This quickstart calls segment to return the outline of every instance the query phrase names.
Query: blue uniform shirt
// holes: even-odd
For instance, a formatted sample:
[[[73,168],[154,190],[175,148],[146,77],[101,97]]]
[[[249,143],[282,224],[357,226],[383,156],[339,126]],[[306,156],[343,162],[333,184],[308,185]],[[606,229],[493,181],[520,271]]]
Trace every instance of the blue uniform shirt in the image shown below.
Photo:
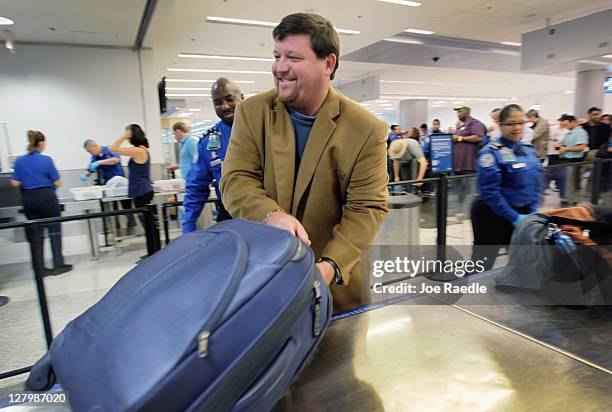
[[[182,176],[185,180],[191,168],[198,158],[198,140],[190,136],[186,136],[180,143],[179,166]]]
[[[218,199],[221,199],[221,193],[219,187],[219,183],[221,179],[221,164],[225,157],[231,134],[231,126],[222,120],[206,132],[206,133],[199,141],[197,146],[198,150],[198,158],[196,163],[192,167],[186,178],[186,191],[184,199],[183,234],[196,230],[196,222],[210,193],[210,184],[213,183]]]
[[[29,154],[23,155],[17,158],[14,167],[14,171],[11,178],[21,182],[21,188],[26,189],[50,188],[55,189],[54,182],[61,179],[51,157],[36,151]]]
[[[478,191],[483,201],[497,214],[510,222],[514,222],[519,215],[514,208],[529,206],[529,214],[537,211],[539,201],[541,177],[543,170],[533,146],[519,142],[513,142],[501,137],[495,141],[491,142],[479,151],[477,159],[477,173]]]
[[[97,170],[102,179],[103,183],[105,183],[115,176],[125,176],[123,168],[120,162],[114,165],[102,165],[97,168]],[[112,153],[107,146],[103,146],[100,154],[96,156],[92,155],[91,157],[90,164],[97,161],[104,160],[111,158],[115,158],[120,159],[120,155]]]

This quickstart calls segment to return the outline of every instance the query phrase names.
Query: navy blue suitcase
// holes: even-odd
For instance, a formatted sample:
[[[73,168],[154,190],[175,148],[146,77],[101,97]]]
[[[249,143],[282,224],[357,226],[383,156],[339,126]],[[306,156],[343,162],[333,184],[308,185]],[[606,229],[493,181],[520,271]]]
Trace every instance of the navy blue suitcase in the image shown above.
[[[54,375],[68,395],[72,408],[77,411],[268,411],[283,396],[295,376],[321,338],[330,321],[332,304],[328,289],[315,266],[313,251],[288,232],[262,224],[238,220],[220,222],[207,230],[186,234],[130,271],[96,304],[70,323],[54,340],[49,351],[32,370],[28,384],[35,389],[42,389],[50,383],[49,377]]]

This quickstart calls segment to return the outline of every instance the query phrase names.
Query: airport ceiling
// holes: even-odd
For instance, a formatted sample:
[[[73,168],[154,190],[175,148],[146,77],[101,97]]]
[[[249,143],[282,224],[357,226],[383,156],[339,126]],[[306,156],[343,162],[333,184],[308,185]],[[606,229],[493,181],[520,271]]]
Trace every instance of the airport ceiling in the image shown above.
[[[373,74],[381,77],[381,94],[404,96],[445,96],[516,97],[565,93],[573,87],[573,73],[548,76],[519,73],[518,46],[501,46],[499,42],[520,42],[522,33],[545,27],[547,18],[553,24],[612,8],[612,0],[520,0],[504,1],[462,0],[414,0],[423,4],[419,7],[410,7],[377,0],[311,0],[306,3],[296,0],[158,0],[143,46],[153,49],[156,75],[181,80],[211,80],[230,70],[266,73],[228,73],[239,81],[245,93],[250,94],[273,87],[269,61],[246,61],[177,57],[181,53],[270,58],[273,45],[270,28],[206,22],[208,16],[277,22],[286,14],[298,11],[312,11],[328,17],[337,28],[361,32],[353,35],[341,35],[341,64],[336,79],[343,81]],[[89,44],[122,47],[133,47],[147,0],[0,0],[0,15],[15,20],[15,25],[9,26],[18,42]],[[204,96],[184,96],[191,108],[202,108],[201,112],[193,112],[193,121],[214,117],[207,95],[210,82],[168,82],[169,94],[183,95],[192,94]],[[403,38],[405,28],[435,31],[431,37],[441,41],[466,43],[469,49],[387,42],[386,38]],[[202,69],[210,72],[171,71],[167,69]],[[502,52],[490,53],[486,49],[496,46]],[[441,57],[437,64],[430,59],[435,56]]]

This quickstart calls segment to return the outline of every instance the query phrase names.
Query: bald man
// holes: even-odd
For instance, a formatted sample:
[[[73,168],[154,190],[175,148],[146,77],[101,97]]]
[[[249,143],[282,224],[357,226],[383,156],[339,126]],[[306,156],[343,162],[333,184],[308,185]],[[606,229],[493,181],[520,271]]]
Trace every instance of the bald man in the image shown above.
[[[210,194],[210,184],[213,183],[217,197],[218,221],[226,220],[231,218],[221,201],[221,193],[219,187],[219,183],[221,179],[221,165],[225,157],[230,138],[236,104],[244,99],[242,92],[234,81],[222,77],[216,80],[211,89],[211,98],[217,115],[221,120],[204,134],[198,144],[198,159],[191,169],[186,177],[186,191],[184,200],[183,233],[187,233],[196,230],[196,222]]]

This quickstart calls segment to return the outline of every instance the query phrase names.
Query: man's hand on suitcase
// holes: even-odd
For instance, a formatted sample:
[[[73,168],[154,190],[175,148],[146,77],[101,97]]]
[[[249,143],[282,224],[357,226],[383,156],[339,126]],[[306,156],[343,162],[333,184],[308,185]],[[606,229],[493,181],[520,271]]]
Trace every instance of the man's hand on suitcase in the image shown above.
[[[311,244],[308,235],[301,223],[294,217],[286,213],[279,211],[277,211],[270,214],[265,223],[288,231],[297,237],[310,247]]]
[[[316,264],[317,269],[319,270],[323,278],[327,285],[331,285],[330,284],[334,278],[335,272],[334,267],[328,262],[324,261]]]

